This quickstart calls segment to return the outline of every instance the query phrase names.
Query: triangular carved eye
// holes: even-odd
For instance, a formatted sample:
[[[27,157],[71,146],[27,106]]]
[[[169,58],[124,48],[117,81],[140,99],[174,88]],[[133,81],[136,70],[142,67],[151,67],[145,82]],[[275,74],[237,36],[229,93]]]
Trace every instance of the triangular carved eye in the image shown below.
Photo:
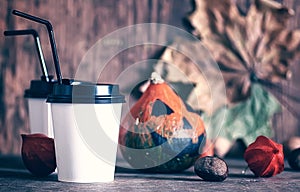
[[[170,114],[175,112],[167,105],[158,99],[154,102],[152,109],[152,111],[151,116],[155,116],[157,117],[163,115],[170,115]]]
[[[183,129],[193,129],[193,128],[186,118],[184,116],[183,121],[184,124]]]

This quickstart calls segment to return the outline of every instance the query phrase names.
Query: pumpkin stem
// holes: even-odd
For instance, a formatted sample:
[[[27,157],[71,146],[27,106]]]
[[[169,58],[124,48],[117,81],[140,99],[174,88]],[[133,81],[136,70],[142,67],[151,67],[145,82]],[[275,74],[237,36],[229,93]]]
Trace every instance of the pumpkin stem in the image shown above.
[[[150,80],[152,84],[159,84],[164,83],[164,81],[160,75],[156,72],[153,72],[151,75]]]

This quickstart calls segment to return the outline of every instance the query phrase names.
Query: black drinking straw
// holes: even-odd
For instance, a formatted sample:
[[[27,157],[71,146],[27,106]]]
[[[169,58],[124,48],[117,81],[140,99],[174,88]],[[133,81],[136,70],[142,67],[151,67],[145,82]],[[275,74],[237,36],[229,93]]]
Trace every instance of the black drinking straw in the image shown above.
[[[41,67],[42,72],[43,74],[43,78],[44,78],[46,82],[50,82],[50,80],[47,69],[45,62],[41,45],[39,36],[37,32],[33,29],[29,29],[25,30],[20,30],[4,31],[4,35],[7,36],[25,35],[32,35],[34,38],[36,47],[38,54]]]
[[[45,25],[48,31],[48,33],[52,50],[52,53],[54,61],[57,78],[58,83],[61,84],[62,84],[62,76],[61,74],[60,67],[57,50],[55,41],[53,28],[51,23],[47,20],[42,19],[16,10],[14,10],[13,9],[12,14],[34,21]]]

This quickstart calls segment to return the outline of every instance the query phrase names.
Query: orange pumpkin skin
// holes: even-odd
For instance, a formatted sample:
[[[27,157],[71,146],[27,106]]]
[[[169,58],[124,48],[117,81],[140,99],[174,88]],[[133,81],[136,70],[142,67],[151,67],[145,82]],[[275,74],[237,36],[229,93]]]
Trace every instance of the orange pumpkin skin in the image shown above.
[[[156,84],[151,83],[140,99],[135,104],[123,120],[121,124],[119,141],[121,151],[124,157],[132,167],[142,171],[159,172],[165,173],[182,171],[192,166],[195,160],[199,157],[202,145],[205,139],[205,131],[203,122],[198,114],[187,110],[186,106],[178,95],[165,82]]]

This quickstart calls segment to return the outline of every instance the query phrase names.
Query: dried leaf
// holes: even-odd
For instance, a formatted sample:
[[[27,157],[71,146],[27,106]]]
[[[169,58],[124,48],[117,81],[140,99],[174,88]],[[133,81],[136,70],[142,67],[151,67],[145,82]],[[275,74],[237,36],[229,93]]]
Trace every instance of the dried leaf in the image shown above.
[[[211,114],[217,109],[226,104],[226,93],[223,79],[217,65],[213,65],[214,61],[207,56],[208,52],[207,49],[197,52],[196,60],[192,60],[178,50],[183,50],[187,52],[199,48],[199,42],[195,42],[183,39],[176,39],[176,41],[166,49],[160,58],[161,62],[158,62],[154,69],[158,73],[168,82],[172,85],[175,90],[185,102],[191,106],[194,110],[203,111],[209,114]],[[207,63],[208,67],[205,69],[200,69],[198,65],[202,63]],[[221,79],[217,77],[221,77]]]
[[[217,137],[221,137],[226,139],[232,143],[237,139],[242,139],[246,145],[248,145],[253,142],[260,135],[264,135],[270,137],[272,136],[272,132],[270,119],[274,114],[280,110],[280,105],[273,95],[264,90],[260,85],[254,84],[251,93],[251,97],[247,101],[238,103],[238,104],[232,107],[223,107],[218,110],[211,116],[204,114],[203,118],[205,125],[208,137],[213,140]],[[220,146],[216,146],[217,149]],[[222,123],[222,126],[219,125]]]
[[[245,16],[241,14],[233,0],[223,0],[221,4],[219,0],[212,0],[208,1],[200,0],[196,0],[196,9],[189,17],[190,22],[195,29],[195,33],[200,37],[204,45],[209,49],[219,65],[223,73],[226,86],[229,103],[235,103],[244,100],[249,97],[252,82],[259,80],[263,80],[272,83],[278,83],[291,77],[291,71],[289,71],[289,67],[294,59],[299,56],[300,50],[300,30],[289,31],[287,27],[287,20],[294,14],[293,10],[287,8],[281,4],[271,0],[253,0],[248,12]]]

